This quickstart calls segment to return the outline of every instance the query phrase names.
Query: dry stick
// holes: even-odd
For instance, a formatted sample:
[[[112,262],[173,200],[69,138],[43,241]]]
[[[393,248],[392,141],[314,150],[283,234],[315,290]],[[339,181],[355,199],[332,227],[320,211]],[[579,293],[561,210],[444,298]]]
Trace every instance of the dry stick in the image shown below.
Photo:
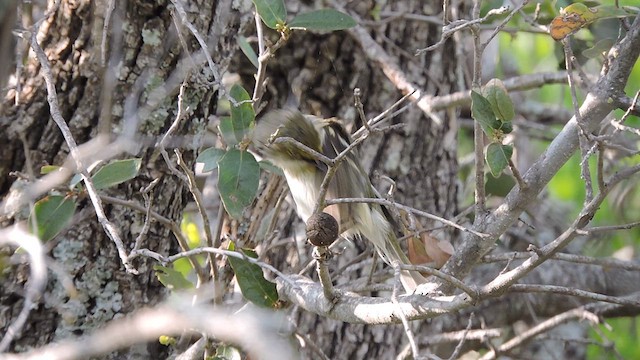
[[[38,238],[35,237],[16,226],[9,229],[4,229],[0,231],[0,247],[8,246],[19,247],[29,255],[29,261],[30,275],[29,280],[26,285],[26,290],[24,296],[24,303],[20,312],[10,325],[6,328],[6,332],[0,342],[0,353],[6,351],[14,338],[18,336],[27,320],[31,309],[35,308],[37,299],[45,288],[47,281],[47,267],[45,261],[45,256],[43,247]]]
[[[567,82],[567,75],[566,71],[560,71],[556,72],[552,72],[532,74],[528,74],[519,76],[515,76],[504,80],[503,83],[507,91],[522,91],[540,87],[549,84],[563,84]],[[432,111],[438,111],[453,107],[458,107],[467,105],[471,103],[470,93],[467,89],[449,94],[431,97],[429,101]]]
[[[244,309],[240,311],[231,307],[212,309],[206,304],[192,306],[185,297],[176,296],[152,309],[140,309],[132,314],[109,322],[104,327],[86,332],[83,336],[48,344],[36,349],[17,354],[3,354],[3,360],[38,360],[42,359],[55,360],[81,360],[100,357],[118,350],[155,341],[162,335],[178,335],[186,329],[203,332],[224,342],[236,344],[248,352],[248,357],[269,360],[287,360],[296,358],[290,343],[279,334],[277,327],[282,321],[282,317],[254,308]]]
[[[624,125],[623,124],[630,115],[631,113],[635,111],[638,106],[638,100],[640,96],[640,91],[638,91],[634,97],[631,106],[629,106],[625,113],[620,120],[612,120],[612,124],[616,129],[618,131],[627,131],[632,133],[640,137],[640,129],[638,129]]]
[[[635,174],[640,171],[640,165],[621,170],[612,177],[601,192],[596,196],[583,208],[581,212],[567,230],[551,242],[535,252],[521,265],[497,277],[481,290],[481,295],[490,295],[505,289],[512,285],[555,254],[568,244],[572,239],[579,235],[577,230],[586,226],[615,184]]]
[[[476,224],[483,224],[486,210],[486,200],[484,170],[484,132],[478,120],[474,121],[474,146],[475,168],[475,214]],[[524,0],[520,6],[513,11],[505,18],[501,24],[497,26],[486,42],[481,43],[480,35],[480,31],[477,25],[471,27],[474,43],[474,52],[472,89],[480,89],[482,78],[481,61],[484,51],[489,43],[496,35],[507,23],[529,0]],[[483,19],[478,19],[480,9],[480,5],[478,1],[474,1],[473,17],[475,21],[481,22],[488,17],[491,11]],[[509,7],[503,7],[497,10],[499,14],[504,13]],[[525,184],[518,175],[519,184]],[[513,165],[512,172],[517,173],[517,170]]]
[[[188,251],[188,242],[184,237],[179,225],[173,221],[152,210],[148,209],[133,201],[125,200],[120,199],[105,195],[101,195],[101,200],[111,204],[125,206],[143,213],[148,213],[150,217],[169,228],[176,238],[180,246],[183,251]],[[153,258],[162,264],[166,264],[163,257],[146,249],[138,249],[132,251],[129,256],[129,260],[131,260],[142,255]],[[206,277],[202,268],[195,257],[187,257],[190,264],[194,269],[199,281],[204,282],[206,281]]]
[[[389,207],[396,207],[407,212],[409,212],[419,216],[428,218],[434,220],[455,228],[464,232],[466,232],[482,238],[487,238],[489,235],[462,226],[444,218],[414,208],[384,199],[370,198],[342,198],[340,199],[332,199],[326,200],[326,205],[330,205],[344,203],[375,203]]]
[[[171,1],[180,17],[182,23],[186,26],[196,39],[203,50],[209,68],[212,73],[217,86],[218,86],[217,90],[226,97],[227,100],[234,106],[240,105],[235,99],[228,94],[222,82],[222,77],[215,63],[211,57],[211,53],[206,42],[197,29],[187,18],[187,14],[180,0],[171,0]]]
[[[361,89],[359,88],[354,88],[354,106],[355,106],[357,110],[364,127],[367,131],[371,131],[371,129],[365,115],[363,105],[360,98],[361,96]]]
[[[447,282],[466,293],[470,297],[473,299],[479,299],[479,291],[473,287],[469,286],[460,280],[437,269],[431,267],[418,265],[407,265],[403,264],[399,266],[404,270],[412,270],[427,273],[428,275],[437,277]]]
[[[454,33],[469,27],[476,26],[485,21],[490,17],[495,15],[499,15],[503,14],[509,10],[508,6],[503,6],[497,9],[491,9],[484,17],[474,16],[474,20],[460,20],[450,24],[443,27],[443,31],[439,42],[426,48],[416,50],[416,55],[421,55],[422,53],[432,51],[444,45],[445,41],[454,34]],[[474,13],[479,14],[479,11],[475,12],[476,7],[474,1]],[[479,10],[479,6],[476,8]]]
[[[128,273],[138,274],[137,270],[130,264],[123,242],[117,230],[107,217],[102,206],[101,200],[90,176],[86,168],[83,164],[79,153],[77,144],[66,122],[62,116],[58,103],[57,93],[51,67],[47,57],[37,40],[37,35],[39,27],[46,17],[35,23],[31,33],[31,45],[41,66],[42,73],[45,80],[47,91],[47,100],[49,104],[51,116],[61,132],[70,151],[72,157],[85,185],[86,189],[94,208],[99,222],[108,236],[115,244],[121,261]],[[54,9],[59,5],[60,0],[57,0]]]
[[[115,0],[109,0],[107,7],[103,25],[103,30],[101,42],[101,66],[103,67],[107,66],[107,48],[106,50],[107,37],[112,15],[115,8]]]
[[[419,359],[420,357],[418,347],[416,343],[415,338],[409,323],[405,314],[403,310],[398,301],[398,292],[401,274],[401,270],[400,266],[394,266],[394,276],[395,280],[391,297],[391,301],[396,307],[404,329],[405,334],[408,340],[414,359]]]
[[[475,224],[479,225],[483,224],[486,210],[485,179],[484,174],[484,133],[479,121],[474,121],[474,169],[475,189],[474,193],[475,213]],[[482,73],[481,61],[484,48],[481,42],[479,29],[475,26],[471,26],[471,30],[473,38],[473,68],[472,91],[481,89]],[[479,18],[480,10],[480,4],[478,0],[474,0],[474,4],[472,12],[472,17],[475,21]]]
[[[502,353],[521,345],[527,341],[540,334],[576,318],[583,319],[587,319],[596,324],[600,321],[597,316],[581,307],[555,316],[539,324],[499,346],[495,349],[490,349],[488,353],[484,355],[481,359],[482,360],[494,359]]]
[[[466,340],[474,320],[474,313],[472,312],[469,317],[468,323],[465,329],[462,334],[462,336],[459,342],[451,355],[451,356],[447,359],[452,360],[458,359],[458,356],[461,350],[463,345]]]
[[[478,239],[464,234],[462,243],[457,247],[456,252],[442,269],[459,277],[466,276],[474,265],[494,244],[499,235],[504,233],[511,224],[518,219],[519,215],[526,207],[539,193],[561,166],[565,163],[578,147],[577,131],[579,131],[575,119],[571,119],[551,143],[547,149],[522,177],[529,185],[527,192],[514,189],[506,196],[503,203],[490,213],[484,231],[493,235],[485,239]],[[583,120],[590,129],[595,128],[605,116],[612,111],[616,105],[607,101],[612,96],[616,96],[621,93],[640,51],[640,17],[636,17],[633,26],[620,42],[613,46],[607,58],[603,73],[593,88],[589,93],[581,107],[581,113]],[[448,292],[451,288],[439,282],[443,291]]]
[[[580,164],[581,164],[581,177],[585,183],[585,204],[589,202],[593,197],[593,188],[589,166],[588,138],[589,134],[584,125],[580,111],[580,107],[577,98],[576,90],[572,75],[572,66],[574,57],[569,42],[569,37],[565,37],[562,41],[565,57],[565,61],[567,72],[567,78],[572,100],[572,104],[575,112],[576,121],[580,129],[578,136],[579,140],[579,145],[582,157]]]
[[[171,263],[181,258],[207,253],[209,253],[237,258],[259,266],[275,274],[284,281],[293,286],[296,286],[289,278],[289,277],[278,270],[274,267],[259,260],[248,256],[241,252],[226,250],[210,247],[201,247],[181,252],[167,257],[157,254],[165,263]]]
[[[378,115],[370,120],[366,121],[369,129],[374,126],[382,122],[385,118],[389,117],[390,118],[395,117],[396,113],[391,114],[392,111],[414,94],[418,90],[413,90],[413,91],[405,95]],[[363,126],[354,133],[352,137],[356,139],[363,135],[367,130],[367,126]]]
[[[17,107],[20,102],[22,89],[22,85],[21,78],[23,66],[23,56],[25,40],[22,36],[19,36],[16,43],[15,52],[15,60],[16,64],[15,75],[16,82],[15,97],[14,105]],[[23,17],[23,1],[18,1],[16,5],[16,28],[21,31],[24,30]],[[18,108],[20,112],[23,109]]]
[[[328,270],[327,261],[331,254],[330,250],[325,246],[318,246],[313,248],[313,256],[316,261],[316,270],[322,287],[325,298],[332,304],[339,300],[339,297],[335,290]]]
[[[141,247],[142,241],[144,237],[148,231],[150,227],[151,219],[150,212],[151,214],[151,204],[152,206],[151,198],[149,195],[150,191],[156,186],[160,179],[156,178],[145,188],[141,190],[141,191],[145,204],[146,211],[145,212],[145,219],[143,227],[136,239],[134,243],[135,244],[132,250],[132,253]]]
[[[177,149],[173,149],[177,157],[179,165],[182,169],[187,178],[187,182],[189,189],[193,196],[197,207],[203,222],[205,237],[205,244],[209,247],[213,247],[213,239],[211,231],[211,227],[209,217],[207,213],[202,194],[197,185],[196,180],[194,175],[182,158],[182,153]],[[218,269],[216,265],[215,256],[209,254],[208,258],[211,268],[211,275],[214,281],[215,280],[219,279],[218,273]]]
[[[482,44],[482,53],[486,47],[494,38],[507,24],[513,17],[514,15],[522,10],[522,8],[528,4],[530,0],[523,0],[520,5],[510,12],[504,20],[497,26],[494,29],[487,40]],[[500,7],[502,8],[490,10],[485,18],[492,12],[490,11],[496,11],[497,14],[501,14],[508,10],[508,6],[504,10],[502,9],[506,7]]]
[[[620,260],[612,258],[594,258],[589,256],[560,253],[555,253],[550,259],[554,260],[600,266],[608,268],[618,268],[631,271],[640,271],[640,264],[633,262]],[[488,263],[494,262],[511,261],[517,259],[527,259],[531,256],[531,252],[513,252],[509,253],[506,253],[494,255],[486,255],[481,261]],[[576,232],[582,235],[589,235],[594,228],[592,228],[586,231],[584,229]],[[640,222],[635,224],[635,226],[640,226]]]
[[[583,290],[566,287],[562,286],[550,285],[524,284],[514,284],[509,288],[509,292],[516,293],[541,293],[565,295],[592,300],[627,306],[640,307],[640,301],[613,296],[605,295]]]

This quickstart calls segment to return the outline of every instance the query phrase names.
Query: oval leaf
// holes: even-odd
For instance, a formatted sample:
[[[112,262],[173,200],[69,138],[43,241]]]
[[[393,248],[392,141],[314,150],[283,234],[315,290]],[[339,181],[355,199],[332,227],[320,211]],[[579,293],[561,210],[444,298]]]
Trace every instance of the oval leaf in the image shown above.
[[[99,190],[111,187],[132,179],[136,177],[140,168],[141,162],[141,158],[132,158],[134,159],[116,160],[111,162],[100,168],[92,177],[95,188]]]
[[[502,172],[508,165],[508,161],[512,155],[513,149],[511,145],[503,145],[496,142],[492,142],[487,148],[485,156],[485,159],[490,169],[491,173],[494,177],[498,177]]]
[[[180,272],[171,268],[158,265],[154,265],[153,268],[155,270],[155,274],[159,281],[168,289],[173,291],[190,289],[194,287],[194,285],[184,277],[184,275]]]
[[[51,239],[61,231],[69,222],[72,218],[74,214],[76,206],[75,200],[69,197],[58,195],[50,195],[36,202],[33,210],[29,218],[29,223],[32,227],[32,233],[36,234],[41,241],[45,242]],[[34,219],[37,228],[33,229]]]
[[[44,175],[57,171],[62,168],[60,166],[52,165],[43,165],[40,170],[40,174]]]
[[[252,203],[255,197],[259,184],[260,168],[258,163],[250,152],[231,149],[218,161],[219,171],[218,187],[224,205],[229,215],[236,219],[241,217],[243,209]]]
[[[202,171],[207,172],[212,170],[218,167],[218,162],[227,152],[224,150],[213,147],[207,149],[200,153],[196,159],[196,162],[204,164]]]
[[[236,276],[237,281],[243,295],[247,300],[261,307],[274,308],[277,303],[278,299],[277,289],[275,284],[265,279],[262,269],[257,265],[244,260],[233,257],[228,257],[229,262]],[[247,249],[242,249],[240,252],[252,258],[258,258],[254,251]],[[235,245],[232,241],[229,246],[229,250],[236,251]]]
[[[272,29],[276,29],[277,25],[284,24],[287,15],[285,5],[283,0],[252,0],[256,7],[257,12],[263,21],[268,27]]]
[[[356,21],[348,15],[339,11],[332,9],[322,9],[300,14],[297,16],[290,22],[289,27],[293,29],[318,30],[328,31],[341,30],[353,27],[356,25]]]
[[[235,85],[231,88],[230,93],[231,97],[242,104],[235,106],[232,105],[230,110],[231,114],[231,118],[222,118],[219,127],[221,133],[227,145],[232,146],[239,144],[243,140],[245,136],[254,126],[255,114],[252,104],[248,102],[251,98],[245,89],[239,85]]]
[[[239,36],[238,39],[238,43],[241,50],[254,66],[257,68],[259,67],[258,59],[257,55],[252,47],[244,36]]]
[[[499,124],[500,125],[493,112],[490,102],[480,94],[472,90],[471,92],[472,104],[471,108],[472,112],[472,117],[481,124],[484,131],[491,139],[495,138],[495,132],[494,128],[496,125],[496,121],[499,128]]]
[[[487,83],[483,89],[483,95],[489,102],[495,116],[504,123],[510,121],[515,117],[515,113],[513,103],[503,83],[498,79],[492,79]]]

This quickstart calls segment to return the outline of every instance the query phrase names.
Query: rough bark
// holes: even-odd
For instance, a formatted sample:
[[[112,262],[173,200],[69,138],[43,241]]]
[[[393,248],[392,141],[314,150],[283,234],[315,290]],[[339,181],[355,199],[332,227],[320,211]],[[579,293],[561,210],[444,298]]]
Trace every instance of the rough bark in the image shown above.
[[[187,121],[182,121],[173,146],[180,147],[191,166],[199,143],[198,139],[217,110],[216,84],[200,52],[200,46],[183,25],[179,27],[192,58],[186,54],[172,18],[170,1],[116,1],[115,17],[109,30],[109,68],[122,67],[112,74],[100,65],[102,26],[106,12],[103,2],[65,1],[42,29],[41,43],[53,67],[63,115],[79,144],[102,135],[121,134],[137,118],[134,128],[139,147],[127,150],[144,159],[139,177],[104,194],[143,203],[139,190],[155,179],[161,179],[151,194],[153,211],[178,222],[190,197],[184,182],[174,177],[153,146],[176,117],[178,87],[187,75],[183,68],[194,59],[198,65],[189,75],[185,101],[189,106]],[[30,314],[28,323],[9,349],[16,352],[93,330],[108,321],[164,299],[168,292],[158,283],[151,268],[155,261],[138,257],[134,264],[140,275],[127,274],[112,243],[96,220],[92,205],[85,198],[71,226],[47,245],[52,259],[72,279],[76,294],[63,287],[60,276],[52,273],[46,294]],[[295,106],[306,112],[327,117],[338,116],[354,127],[360,122],[353,104],[353,88],[360,87],[366,115],[376,115],[403,95],[381,69],[382,60],[371,55],[360,33],[351,30],[321,34],[296,32],[269,64],[267,108]],[[405,127],[373,135],[361,148],[362,161],[373,176],[375,170],[396,180],[395,200],[449,219],[457,213],[456,111],[439,112],[429,116],[414,106],[392,120]],[[14,107],[15,91],[0,106],[0,197],[22,190],[26,182],[6,175],[11,171],[33,174],[44,164],[63,164],[70,152],[54,122],[50,121],[45,89],[38,62],[30,59],[21,78],[24,84],[19,105]],[[363,18],[367,34],[426,95],[447,94],[466,89],[461,48],[452,38],[437,50],[414,57],[414,51],[439,41],[443,25],[400,18],[378,23],[367,23],[377,1],[352,2],[346,10]],[[421,350],[449,357],[456,343],[439,346],[430,341],[442,332],[463,330],[474,312],[473,328],[496,327],[503,333],[537,323],[537,316],[552,316],[583,303],[557,296],[512,294],[487,300],[461,312],[410,323]],[[303,358],[319,358],[318,350],[329,358],[394,358],[400,352],[407,354],[408,340],[402,325],[370,326],[344,323],[298,309],[289,309]],[[187,16],[205,37],[214,62],[223,73],[231,60],[230,72],[240,72],[246,89],[253,87],[255,69],[235,50],[235,39],[244,22],[252,19],[247,7],[238,12],[233,1],[186,1]],[[245,221],[229,221],[224,234],[244,245],[257,246],[261,256],[289,274],[298,271],[311,249],[302,242],[269,247],[250,237],[284,188],[281,179],[268,182],[275,191],[266,191]],[[601,267],[548,263],[528,275],[526,282],[554,284],[614,295],[625,294],[638,283],[637,272],[609,271]],[[20,310],[28,274],[27,261],[19,261],[7,269],[0,293],[0,329],[5,330]],[[106,204],[107,216],[116,223],[128,250],[145,222],[144,214],[119,205]],[[357,257],[371,246],[356,240],[331,265],[339,285],[349,285],[350,278],[340,275],[345,266],[356,258],[358,271],[345,273],[366,276],[371,258]],[[145,246],[165,256],[179,251],[167,226],[154,222],[144,238]],[[170,352],[155,341],[111,354],[104,358],[166,358]],[[441,7],[418,1],[397,0],[385,2],[385,9],[401,13],[439,14]],[[485,284],[503,269],[494,265],[480,267],[466,280],[471,284]],[[282,234],[288,234],[296,220],[291,208],[284,205],[281,226]],[[584,348],[569,347],[549,352],[575,358],[584,356]],[[319,7],[309,2],[288,2],[290,14]],[[456,243],[457,233],[440,229],[431,234]],[[233,275],[226,267],[219,280],[228,284]],[[543,242],[553,239],[556,228],[550,230]],[[637,309],[623,307],[627,314],[636,314]],[[465,346],[470,349],[481,343],[469,341]],[[388,185],[382,181],[374,181],[382,189]],[[19,221],[27,214],[14,214]],[[541,227],[549,220],[541,216]],[[424,221],[426,229],[434,224]]]
[[[296,32],[269,64],[269,107],[297,106],[303,111],[325,117],[339,117],[349,126],[360,126],[360,120],[354,106],[353,88],[361,88],[365,112],[369,118],[380,113],[405,94],[398,90],[381,70],[376,59],[369,58],[355,34],[345,31],[326,34],[310,34]],[[373,135],[361,148],[361,160],[372,176],[375,171],[395,179],[398,189],[394,197],[398,201],[444,217],[451,217],[456,211],[456,177],[457,172],[456,149],[456,121],[455,112],[437,114],[444,123],[437,124],[420,110],[414,107],[394,118],[390,124],[405,124],[401,129]],[[457,70],[458,60],[452,54],[456,51],[451,40],[443,48],[415,57],[413,51],[437,42],[440,36],[440,26],[423,22],[399,19],[368,28],[369,33],[397,62],[399,67],[428,94],[446,94],[458,90]],[[304,335],[324,352],[328,358],[393,358],[408,344],[402,325],[372,326],[349,324],[324,318],[304,311],[298,314],[296,332]],[[422,2],[392,1],[387,4],[390,11],[420,13],[424,10]],[[350,261],[368,245],[359,242],[354,245],[360,250],[344,253],[332,269],[339,268]],[[359,2],[346,10],[365,17],[373,8],[375,2]],[[412,324],[419,337],[429,324],[425,321]],[[316,358],[311,347],[301,349],[306,358]],[[437,14],[442,5],[433,4],[428,10]],[[451,232],[437,234],[450,240]],[[244,81],[253,84],[250,72]],[[251,68],[240,63],[239,70]],[[383,188],[389,185],[384,182],[376,182]],[[337,282],[345,283],[346,279],[338,277]],[[306,246],[303,253],[311,250]],[[425,228],[432,225],[424,222]]]
[[[103,193],[111,196],[144,204],[140,191],[154,179],[160,180],[151,193],[153,210],[165,217],[179,222],[185,207],[190,198],[184,182],[173,176],[162,159],[154,154],[154,145],[175,119],[178,87],[192,61],[188,59],[178,38],[168,1],[151,2],[115,1],[116,8],[108,31],[108,68],[101,67],[101,45],[107,2],[79,1],[62,1],[60,8],[43,24],[40,40],[52,67],[62,113],[79,145],[103,134],[112,138],[121,134],[134,118],[132,138],[139,146],[120,157],[142,157],[142,166],[138,178]],[[115,246],[98,224],[91,203],[86,199],[80,202],[79,210],[71,225],[47,246],[52,260],[73,282],[75,293],[64,287],[60,275],[51,272],[46,294],[32,311],[27,324],[11,346],[11,351],[22,351],[98,328],[106,322],[145,306],[156,304],[167,295],[167,291],[154,277],[151,259],[138,258],[133,262],[140,275],[127,274],[121,263]],[[54,122],[50,120],[46,89],[38,62],[31,57],[23,70],[23,88],[18,106],[12,106],[16,93],[12,90],[4,101],[0,122],[0,141],[3,145],[0,155],[0,193],[3,197],[25,185],[7,174],[12,171],[36,175],[43,164],[62,165],[69,155],[69,149]],[[198,46],[185,27],[181,25],[180,30],[197,62],[189,77],[185,100],[189,105],[188,121],[183,121],[176,131],[172,147],[180,147],[191,165],[199,142],[188,140],[203,132],[209,117],[216,109],[216,89],[209,84],[214,81],[202,60],[197,60]],[[194,1],[189,4],[188,15],[200,32],[211,35],[211,55],[222,71],[235,50],[235,35],[240,25],[240,14],[232,9],[230,1]],[[17,264],[8,269],[0,293],[0,334],[14,320],[22,305],[22,292],[28,277],[27,264]],[[105,204],[106,215],[113,221],[125,242],[126,250],[131,248],[145,221],[144,214],[125,207]],[[144,246],[165,255],[179,251],[169,227],[153,221],[144,239]],[[165,358],[168,350],[156,341],[108,355],[104,358]],[[159,98],[153,91],[159,83],[165,86]],[[133,107],[125,108],[128,101]]]

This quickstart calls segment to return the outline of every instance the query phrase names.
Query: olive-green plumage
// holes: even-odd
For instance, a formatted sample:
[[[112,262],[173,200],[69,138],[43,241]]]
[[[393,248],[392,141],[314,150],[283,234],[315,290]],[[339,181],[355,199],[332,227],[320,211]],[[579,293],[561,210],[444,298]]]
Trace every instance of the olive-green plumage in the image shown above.
[[[310,115],[304,115],[296,110],[275,110],[268,113],[259,120],[254,131],[254,143],[263,150],[265,157],[283,170],[292,195],[295,201],[298,215],[306,222],[313,212],[327,168],[326,164],[289,142],[271,143],[275,138],[289,137],[316,151],[332,159],[349,146],[351,139],[340,123],[334,119],[323,119]],[[339,232],[344,235],[362,235],[372,242],[383,260],[390,265],[409,262],[399,245],[389,216],[379,204],[361,203],[330,205],[324,211],[334,216],[337,220],[340,228]],[[327,199],[350,198],[370,198],[375,197],[369,178],[359,162],[357,151],[352,151],[340,164],[328,188]],[[412,292],[417,284],[423,282],[424,278],[418,272],[402,272],[401,280],[407,292]]]

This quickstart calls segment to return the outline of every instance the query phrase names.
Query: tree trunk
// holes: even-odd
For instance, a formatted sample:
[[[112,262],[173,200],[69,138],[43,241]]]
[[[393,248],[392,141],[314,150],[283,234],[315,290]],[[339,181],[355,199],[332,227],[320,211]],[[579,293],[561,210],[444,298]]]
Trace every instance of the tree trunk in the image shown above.
[[[193,138],[205,130],[209,117],[216,112],[217,91],[210,84],[214,81],[195,40],[183,25],[178,35],[173,17],[169,2],[118,1],[107,29],[103,31],[108,2],[64,1],[41,28],[39,39],[51,64],[61,111],[78,145],[93,141],[94,160],[101,157],[100,153],[109,152],[124,158],[139,157],[143,159],[139,177],[102,194],[144,205],[140,191],[155,179],[160,180],[150,193],[152,211],[179,223],[185,206],[191,199],[185,183],[173,175],[155,149],[156,144],[175,119],[179,84],[189,72],[184,100],[188,105],[188,119],[179,123],[168,149],[180,148],[188,164],[193,164],[198,144]],[[22,351],[99,328],[108,321],[161,301],[168,293],[152,273],[153,259],[139,257],[132,262],[139,275],[133,275],[125,271],[115,246],[98,223],[91,202],[87,199],[79,201],[79,208],[70,226],[46,245],[59,273],[51,273],[45,296],[31,312],[27,323],[12,344],[10,350]],[[30,57],[21,76],[22,92],[10,91],[4,102],[0,119],[0,141],[3,145],[0,161],[0,194],[6,199],[9,194],[22,191],[26,185],[8,172],[19,172],[28,177],[38,174],[42,165],[62,165],[69,156],[69,148],[55,123],[50,119],[46,88],[39,62]],[[191,1],[187,16],[201,32],[211,39],[211,57],[223,73],[236,48],[234,39],[240,26],[240,13],[231,10],[231,1]],[[0,290],[0,333],[4,333],[22,308],[24,287],[28,277],[28,266],[22,265],[12,267]],[[106,214],[123,239],[127,250],[131,249],[145,222],[145,214],[124,206],[104,202]],[[142,246],[164,255],[179,251],[176,241],[167,225],[152,221]],[[166,358],[168,348],[156,341],[112,354],[104,358]],[[130,135],[133,143],[141,145],[115,150],[103,145],[114,136]],[[63,282],[65,273],[73,283],[74,291]],[[106,50],[107,67],[101,66],[102,50]],[[106,48],[101,47],[103,35],[107,36]],[[189,45],[190,59],[182,45]],[[184,44],[177,40],[180,35],[188,41]],[[20,103],[12,106],[17,95]],[[103,138],[97,145],[95,138]]]
[[[38,38],[50,63],[61,112],[81,150],[83,165],[113,158],[142,158],[139,176],[116,187],[100,191],[107,218],[113,222],[128,252],[140,235],[144,246],[166,257],[182,250],[167,222],[146,220],[142,190],[158,180],[149,193],[150,209],[174,225],[179,224],[186,206],[194,199],[185,182],[165,162],[157,144],[174,123],[167,150],[175,167],[174,148],[181,151],[190,169],[208,129],[219,123],[218,99],[225,99],[221,74],[239,75],[246,90],[254,87],[255,69],[236,48],[238,33],[254,37],[252,5],[249,1],[115,1],[115,10],[111,16],[106,1],[64,0],[41,26]],[[354,103],[354,88],[359,88],[367,118],[377,115],[415,87],[428,96],[446,95],[470,88],[470,79],[465,77],[464,45],[458,42],[459,32],[431,51],[415,55],[415,51],[441,41],[443,4],[408,0],[370,1],[350,2],[345,11],[360,17],[354,29],[320,34],[295,30],[267,65],[268,82],[262,110],[292,106],[318,116],[340,118],[353,130],[362,124]],[[121,253],[97,220],[95,207],[84,192],[69,192],[66,179],[52,185],[55,191],[78,198],[78,209],[71,224],[45,246],[50,260],[47,288],[8,350],[18,352],[93,331],[111,320],[163,301],[169,293],[157,280],[152,268],[159,262],[143,255],[132,260],[136,275],[124,268]],[[458,211],[458,174],[457,153],[458,115],[456,110],[430,111],[416,98],[413,105],[392,119],[393,129],[373,133],[360,148],[361,160],[382,194],[391,186],[376,173],[395,180],[393,200],[450,220]],[[51,187],[39,191],[40,168],[46,164],[73,167],[69,147],[52,117],[42,64],[30,55],[14,88],[10,87],[0,109],[0,194],[3,200],[0,218],[2,228],[27,221],[29,204],[45,196]],[[434,338],[447,331],[463,331],[470,323],[483,337],[469,335],[463,350],[477,348],[488,330],[503,333],[539,322],[536,317],[556,315],[586,302],[554,301],[560,297],[527,293],[491,297],[459,312],[411,322],[409,326],[423,354],[451,357],[456,342],[437,345]],[[294,307],[283,311],[292,318],[292,342],[300,345],[301,358],[388,359],[410,354],[407,331],[401,324],[377,326],[344,323]],[[284,189],[284,180],[271,174],[256,203],[241,220],[227,220],[220,240],[230,239],[256,248],[262,259],[288,275],[299,272],[309,260],[311,250],[304,240],[290,241],[285,237],[301,228],[291,205],[275,206]],[[637,288],[638,272],[587,265],[545,263],[519,283],[556,284],[619,297]],[[11,261],[0,284],[0,334],[5,334],[21,312],[30,278],[28,261],[17,252],[1,249],[0,264]],[[337,285],[349,288],[354,277],[367,278],[376,260],[369,243],[357,239],[342,245],[343,250],[329,264]],[[156,341],[104,355],[108,359],[166,358],[174,354]],[[271,209],[279,209],[279,235],[272,244],[255,236]],[[528,224],[514,230],[525,237],[535,237],[544,245],[559,232],[546,222],[550,214],[542,214],[539,221],[543,231],[533,232]],[[501,264],[476,266],[465,283],[481,286],[504,270]],[[458,234],[450,229],[432,229],[437,223],[419,218],[421,228],[435,238],[457,244]],[[226,286],[223,300],[237,305],[229,266],[221,265],[218,282]],[[326,1],[287,2],[289,15],[322,7]],[[560,357],[583,358],[585,346],[578,345],[548,352]],[[463,1],[447,2],[448,16],[457,19],[466,18]],[[387,13],[382,21],[371,21],[381,5]],[[276,31],[264,29],[273,44],[279,39]],[[418,21],[404,14],[429,14]],[[389,292],[376,288],[369,293],[388,296]],[[639,308],[628,305],[626,314],[636,314]],[[525,358],[543,357],[531,353],[515,353]],[[522,260],[509,259],[506,269]],[[199,35],[187,28],[186,23],[193,24]],[[318,278],[308,269],[303,275]]]
[[[269,64],[270,92],[265,98],[270,101],[269,107],[299,106],[302,111],[324,117],[339,117],[349,126],[362,124],[354,105],[353,88],[360,88],[366,116],[370,118],[385,110],[406,93],[397,89],[381,68],[386,65],[366,51],[369,46],[355,30],[323,34],[310,34],[303,32],[294,32],[286,46],[281,48]],[[390,124],[404,124],[400,129],[373,134],[360,149],[361,159],[372,176],[376,172],[388,176],[396,182],[397,188],[394,199],[400,202],[449,219],[457,211],[456,186],[457,169],[456,148],[456,115],[453,111],[434,114],[442,122],[438,123],[413,105],[405,112],[395,117]],[[397,20],[372,26],[366,33],[376,45],[381,47],[412,82],[429,95],[445,94],[459,90],[460,81],[456,78],[459,65],[453,41],[447,41],[444,46],[434,51],[414,57],[415,50],[439,42],[441,26],[419,21]],[[301,311],[296,322],[296,332],[321,349],[328,358],[359,359],[369,358],[392,359],[409,345],[402,325],[372,326],[348,324]],[[419,1],[388,1],[386,9],[400,13],[422,13],[424,4]],[[337,264],[332,264],[332,269],[337,269],[352,260],[367,244],[357,242],[358,250],[342,254]],[[347,9],[358,14],[370,14],[376,2],[361,1]],[[425,332],[438,331],[429,328],[428,320],[411,324],[421,337]],[[306,347],[305,358],[317,358],[311,347]],[[248,72],[245,77],[246,87],[252,86],[253,76]],[[237,66],[240,72],[252,68],[246,62]],[[435,14],[442,8],[440,3],[429,9]],[[434,234],[450,240],[451,232]],[[389,183],[377,181],[381,188],[388,187]],[[423,227],[428,228],[433,225],[424,221]],[[301,11],[309,11],[303,5]]]

